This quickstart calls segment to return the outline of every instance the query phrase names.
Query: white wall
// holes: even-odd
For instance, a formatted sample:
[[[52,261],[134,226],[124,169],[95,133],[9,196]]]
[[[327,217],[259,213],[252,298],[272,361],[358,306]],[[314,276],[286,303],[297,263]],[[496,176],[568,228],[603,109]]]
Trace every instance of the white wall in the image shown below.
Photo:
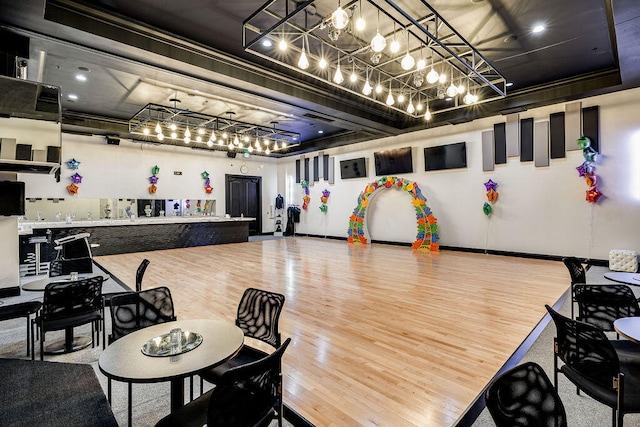
[[[636,119],[640,106],[640,88],[581,100],[583,107],[600,105],[600,138],[601,156],[596,165],[596,173],[600,179],[598,186],[605,196],[596,205],[585,201],[587,186],[574,169],[584,161],[582,151],[569,151],[565,159],[551,159],[549,167],[535,167],[532,162],[520,162],[519,158],[509,158],[506,165],[497,165],[492,172],[482,172],[481,132],[493,129],[493,124],[506,122],[503,115],[458,125],[451,125],[329,150],[324,153],[335,157],[337,175],[334,186],[322,181],[310,187],[311,205],[303,214],[295,232],[346,237],[349,217],[356,205],[358,196],[368,183],[376,179],[372,153],[388,148],[413,147],[414,173],[401,175],[418,183],[439,223],[440,245],[448,246],[555,255],[571,255],[608,260],[609,249],[616,248],[640,250],[640,122]],[[372,239],[401,242],[413,242],[416,234],[416,223],[410,195],[397,190],[384,190],[369,207],[367,222]],[[452,143],[466,141],[468,168],[450,171],[424,172],[423,147]],[[367,158],[368,178],[343,180],[339,178],[339,161],[363,156]],[[486,218],[481,208],[486,200],[484,184],[489,178],[498,183],[499,196],[492,216]],[[295,179],[295,158],[282,159],[279,164],[279,191],[285,194],[287,183]],[[564,111],[564,103],[520,113],[520,118],[532,118],[536,121],[547,121],[550,113]],[[299,184],[292,184],[293,194],[284,202],[302,205],[303,192]],[[321,192],[325,187],[331,191],[326,215],[319,210]]]
[[[249,170],[247,175],[262,177],[263,193],[263,231],[273,231],[273,222],[266,213],[276,196],[276,159],[254,156],[244,159],[240,153],[235,159],[228,158],[224,152],[211,152],[203,150],[191,150],[180,147],[143,144],[121,139],[120,145],[107,145],[104,137],[63,134],[61,180],[57,184],[53,175],[19,174],[18,179],[26,182],[26,197],[91,199],[108,198],[153,199],[215,199],[219,215],[225,214],[225,174],[240,174],[240,165],[246,164]],[[72,197],[65,188],[72,182],[70,177],[77,172],[83,177],[78,194]],[[159,168],[156,194],[149,194],[151,170],[156,164]],[[208,195],[204,190],[204,181],[200,175],[204,170],[208,172],[214,191]],[[78,170],[70,169],[65,163],[73,158],[80,162]],[[174,171],[183,172],[175,176]]]

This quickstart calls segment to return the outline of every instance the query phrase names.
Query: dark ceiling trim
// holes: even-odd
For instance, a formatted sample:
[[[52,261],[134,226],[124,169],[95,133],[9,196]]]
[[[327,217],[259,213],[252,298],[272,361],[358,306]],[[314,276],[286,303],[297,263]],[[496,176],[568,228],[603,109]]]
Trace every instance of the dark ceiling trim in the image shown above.
[[[281,73],[274,69],[268,70],[194,42],[186,40],[103,10],[70,0],[46,0],[45,19],[133,47],[154,54],[217,73],[229,78],[211,82],[216,84],[278,102],[285,103],[318,115],[323,115],[344,123],[345,127],[355,129],[364,127],[386,134],[398,134],[398,126],[402,126],[405,115],[393,114],[389,111],[375,107],[373,103],[365,102],[361,99],[352,99],[328,85],[311,84]],[[195,74],[193,69],[178,69],[172,70],[203,81],[203,76]],[[129,59],[145,64],[168,69],[166,64],[149,63],[148,59],[134,57]],[[322,111],[311,109],[310,103],[325,107]],[[230,84],[230,79],[239,82],[242,86]]]

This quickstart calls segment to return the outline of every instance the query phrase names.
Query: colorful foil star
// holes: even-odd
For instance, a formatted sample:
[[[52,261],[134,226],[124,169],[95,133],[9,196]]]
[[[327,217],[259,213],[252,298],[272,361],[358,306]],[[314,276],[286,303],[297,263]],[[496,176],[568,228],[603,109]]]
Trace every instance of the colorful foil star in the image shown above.
[[[486,194],[488,201],[493,202],[495,202],[496,201],[498,196],[498,192],[492,189],[486,193]]]
[[[583,150],[584,150],[590,147],[591,145],[591,141],[589,137],[585,136],[581,136],[577,141],[578,146]]]
[[[206,171],[202,172],[201,175],[202,179],[203,179],[207,180],[209,177],[209,173]]]
[[[596,186],[586,191],[586,200],[591,203],[596,203],[603,195]]]
[[[79,187],[74,183],[73,183],[68,186],[67,185],[67,190],[70,195],[75,195],[78,193]]]
[[[595,149],[589,147],[583,151],[583,155],[585,159],[586,162],[590,162],[592,163],[597,162],[598,156],[598,152],[594,150]]]
[[[153,175],[148,178],[151,184],[156,184],[158,183],[158,179],[159,179],[157,176]]]
[[[76,184],[82,183],[82,176],[76,172],[75,174],[70,177],[75,185]]]
[[[483,211],[486,216],[487,216],[491,215],[492,211],[492,209],[491,205],[487,202],[485,202],[483,206]]]
[[[207,185],[203,188],[205,188],[205,192],[208,194],[209,194],[213,191],[213,187],[209,186],[211,185]]]
[[[74,157],[72,160],[66,162],[69,168],[74,170],[78,168],[81,162],[77,161]]]
[[[587,162],[583,162],[583,163],[575,169],[578,171],[580,177],[582,177],[593,173],[594,169],[594,168],[591,164]]]
[[[158,174],[160,169],[159,168],[156,164],[154,167],[152,167],[151,171],[153,175],[154,175]]]
[[[485,187],[487,191],[494,190],[496,190],[498,184],[489,179],[488,181],[484,183]]]
[[[156,193],[157,189],[157,187],[153,184],[152,183],[149,187],[149,193],[154,194]]]

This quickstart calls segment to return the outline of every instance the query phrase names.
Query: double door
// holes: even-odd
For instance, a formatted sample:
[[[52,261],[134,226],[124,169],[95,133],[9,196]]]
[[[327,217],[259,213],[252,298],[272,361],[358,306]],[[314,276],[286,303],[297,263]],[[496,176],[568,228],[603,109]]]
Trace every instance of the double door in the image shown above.
[[[261,177],[236,175],[226,175],[226,213],[233,217],[238,217],[242,216],[256,218],[249,223],[249,235],[255,235],[260,234],[262,230],[261,223]]]

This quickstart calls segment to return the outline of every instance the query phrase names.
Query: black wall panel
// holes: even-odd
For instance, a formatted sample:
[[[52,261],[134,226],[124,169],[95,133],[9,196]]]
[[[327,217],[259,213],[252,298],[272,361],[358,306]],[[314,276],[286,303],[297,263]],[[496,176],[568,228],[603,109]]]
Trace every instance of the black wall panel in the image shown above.
[[[565,139],[565,112],[558,112],[550,115],[550,158],[564,158],[566,154]]]
[[[324,154],[323,157],[323,178],[325,181],[329,180],[329,156],[328,154]]]
[[[494,144],[495,164],[504,164],[507,162],[506,147],[506,123],[499,123],[494,125]]]
[[[582,109],[583,135],[589,137],[591,141],[591,147],[596,151],[600,152],[599,143],[599,106],[595,106]]]
[[[297,161],[296,159],[296,183],[300,183],[301,181],[301,163],[299,158]]]
[[[533,118],[529,118],[520,120],[520,160],[523,162],[529,161],[533,161],[534,157],[533,150]]]
[[[310,160],[309,158],[305,158],[304,161],[304,181],[305,179],[308,183],[309,182],[310,176]]]
[[[314,156],[313,159],[313,181],[315,182],[319,181],[319,158],[318,156]]]

